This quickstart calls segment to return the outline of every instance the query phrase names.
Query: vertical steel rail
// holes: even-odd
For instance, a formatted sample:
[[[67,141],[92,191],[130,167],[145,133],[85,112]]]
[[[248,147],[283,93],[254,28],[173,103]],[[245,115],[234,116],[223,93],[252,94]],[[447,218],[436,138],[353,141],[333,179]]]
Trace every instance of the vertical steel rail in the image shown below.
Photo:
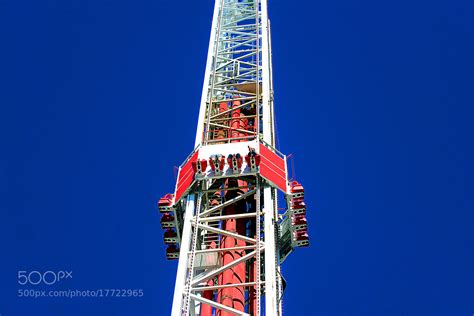
[[[218,60],[219,41],[221,32],[221,25],[222,17],[224,9],[224,0],[220,0],[220,5],[218,11],[217,23],[216,36],[217,34],[216,41],[214,47],[214,51],[212,59],[212,68],[211,83],[211,87],[209,91],[206,91],[208,95],[207,96],[207,115],[206,124],[204,128],[205,132],[205,136],[202,144],[207,144],[209,137],[210,119],[212,112],[213,105],[212,100],[214,93],[214,88],[216,77],[216,72]]]
[[[191,249],[187,256],[189,256],[188,273],[185,288],[185,296],[183,304],[183,311],[184,315],[188,315],[189,311],[190,301],[191,287],[191,282],[193,278],[194,274],[194,264],[197,244],[198,238],[198,233],[199,229],[198,222],[200,214],[202,194],[203,193],[199,192],[196,206],[195,210],[195,214],[192,220],[192,225],[194,228],[192,236],[192,240]]]
[[[256,265],[255,269],[256,279],[254,280],[256,284],[255,287],[256,303],[255,301],[256,307],[256,316],[260,316],[260,312],[261,306],[260,302],[261,298],[261,250],[260,252],[261,247],[260,242],[261,244],[261,205],[260,200],[261,196],[260,185],[260,181],[257,176],[256,183],[256,191],[255,195],[256,203]]]
[[[256,120],[255,124],[257,139],[260,139],[260,107],[261,103],[260,98],[260,45],[260,21],[259,4],[259,0],[255,0],[254,2],[256,14],[256,21],[255,19],[256,27],[256,102],[255,106],[256,110]]]
[[[216,0],[215,3],[212,23],[211,27],[209,45],[203,84],[200,106],[196,135],[194,148],[203,143],[203,133],[205,128],[204,123],[207,111],[207,102],[209,87],[209,80],[211,72],[213,60],[213,48],[216,44],[217,17],[219,10],[219,1]]]
[[[188,256],[191,245],[192,218],[194,214],[195,208],[195,198],[194,194],[190,194],[187,198],[186,209],[184,217],[183,235],[182,238],[180,252],[180,258],[177,269],[173,301],[172,311],[171,316],[182,316],[182,311],[181,309],[183,304],[185,279],[188,261]]]

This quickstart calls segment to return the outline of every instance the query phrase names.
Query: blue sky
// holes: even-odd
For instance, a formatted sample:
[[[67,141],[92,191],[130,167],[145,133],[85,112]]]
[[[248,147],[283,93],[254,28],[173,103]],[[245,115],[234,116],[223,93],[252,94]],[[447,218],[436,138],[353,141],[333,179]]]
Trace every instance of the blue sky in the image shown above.
[[[312,247],[296,251],[282,266],[288,285],[284,299],[284,315],[462,316],[474,314],[474,238],[472,170],[473,124],[473,52],[472,3],[468,1],[292,1],[270,0],[270,17],[272,22],[276,110],[279,150],[294,154],[296,178],[305,185]],[[177,263],[165,261],[159,217],[155,211],[156,199],[174,188],[173,166],[179,165],[193,147],[207,49],[213,1],[203,1],[0,1],[0,146],[0,234],[2,258],[0,268],[0,315],[169,315]],[[144,290],[143,298],[74,299],[18,298],[18,271],[73,270],[73,278],[57,285],[55,289],[123,288]]]

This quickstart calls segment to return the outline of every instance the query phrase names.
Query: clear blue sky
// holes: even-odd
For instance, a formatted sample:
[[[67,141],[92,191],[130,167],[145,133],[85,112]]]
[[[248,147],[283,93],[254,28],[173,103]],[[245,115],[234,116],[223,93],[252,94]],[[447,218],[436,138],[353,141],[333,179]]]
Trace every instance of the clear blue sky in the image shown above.
[[[277,124],[280,150],[295,155],[296,176],[306,187],[312,248],[297,250],[282,268],[288,284],[284,302],[284,315],[359,316],[462,316],[474,314],[473,156],[473,10],[471,1],[377,1],[373,0],[297,1],[269,0],[272,25]],[[173,166],[181,163],[193,146],[212,12],[213,1],[0,0],[0,247],[0,315],[169,315],[177,263],[165,261],[159,217],[155,211],[156,199],[174,188]],[[18,299],[17,271],[73,270],[73,277],[54,289],[144,288],[144,298],[75,299]]]

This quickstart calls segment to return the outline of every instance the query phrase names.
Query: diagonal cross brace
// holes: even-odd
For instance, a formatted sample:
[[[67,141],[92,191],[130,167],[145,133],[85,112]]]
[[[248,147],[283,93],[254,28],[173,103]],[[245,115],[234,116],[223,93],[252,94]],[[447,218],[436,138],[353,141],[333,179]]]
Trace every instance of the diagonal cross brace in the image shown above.
[[[252,190],[236,197],[221,204],[211,208],[205,211],[200,214],[200,217],[204,217],[209,214],[217,210],[219,210],[228,206],[234,203],[251,195],[255,193],[255,190]]]
[[[206,299],[200,296],[194,294],[190,294],[190,298],[200,302],[211,306],[224,311],[240,316],[249,316],[251,315],[222,304]]]
[[[227,236],[246,241],[247,242],[255,244],[256,240],[239,234],[220,229],[207,225],[202,224],[198,224],[197,227],[203,230],[211,231],[212,232],[223,235]],[[195,225],[195,223],[192,224]]]
[[[191,286],[195,286],[195,285],[208,280],[213,277],[223,272],[224,271],[237,265],[240,263],[245,261],[256,255],[257,251],[253,251],[238,259],[231,262],[226,265],[207,273],[199,278],[191,282]],[[264,246],[260,247],[260,252],[264,250]]]

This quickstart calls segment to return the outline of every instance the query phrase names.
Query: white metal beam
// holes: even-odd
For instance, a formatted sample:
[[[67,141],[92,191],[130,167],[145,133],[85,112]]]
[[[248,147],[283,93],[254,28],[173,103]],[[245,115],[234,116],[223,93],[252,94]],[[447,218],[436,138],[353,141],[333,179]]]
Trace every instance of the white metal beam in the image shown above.
[[[237,247],[221,248],[208,249],[198,250],[195,251],[196,254],[201,253],[208,253],[221,252],[237,250],[243,250],[252,249],[256,249],[256,245],[251,245],[253,246],[241,246]]]
[[[269,42],[268,29],[268,23],[267,0],[260,0],[261,4],[261,25],[262,45],[261,43],[262,51],[262,104],[263,108],[262,111],[263,115],[262,119],[263,127],[263,139],[268,143],[273,145],[272,124],[271,119],[270,78]]]
[[[246,218],[255,217],[256,215],[256,213],[244,213],[240,214],[226,215],[220,216],[208,217],[204,218],[200,218],[200,222],[219,221],[221,220],[232,219]]]
[[[183,232],[180,247],[180,254],[176,277],[173,301],[172,311],[171,316],[181,316],[181,309],[183,302],[183,294],[185,282],[188,254],[191,244],[191,221],[193,216],[195,205],[195,199],[193,194],[190,194],[187,199],[186,210],[185,209]]]
[[[198,121],[195,142],[195,148],[202,143],[203,137],[204,127],[204,123],[206,111],[207,96],[209,87],[211,70],[213,62],[214,48],[216,44],[216,38],[218,19],[219,15],[219,11],[221,0],[216,0],[215,3],[212,23],[211,27],[209,45],[206,66],[202,91]]]
[[[209,286],[205,286],[193,288],[192,291],[202,291],[220,289],[224,288],[239,287],[247,287],[254,286],[258,283],[254,282],[245,282],[247,283],[228,284],[219,285]]]
[[[265,290],[265,307],[266,315],[279,316],[278,310],[276,276],[276,251],[275,228],[276,222],[274,216],[275,212],[272,194],[273,188],[269,186],[264,189],[264,209],[265,213],[264,218],[264,235],[266,248],[264,253],[265,261],[265,279],[266,283]]]

